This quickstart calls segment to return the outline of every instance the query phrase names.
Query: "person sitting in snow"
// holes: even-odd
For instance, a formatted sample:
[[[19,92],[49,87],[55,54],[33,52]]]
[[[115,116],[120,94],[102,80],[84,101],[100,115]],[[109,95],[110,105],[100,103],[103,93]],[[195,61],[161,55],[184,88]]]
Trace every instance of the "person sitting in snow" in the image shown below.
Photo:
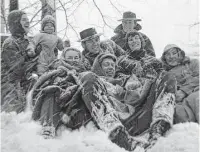
[[[112,40],[123,49],[126,50],[127,50],[126,45],[126,34],[132,31],[138,31],[142,29],[141,25],[137,23],[139,22],[137,21],[141,21],[141,19],[137,19],[135,13],[128,11],[123,13],[123,18],[118,21],[122,21],[122,24],[118,25],[113,32],[117,34],[110,39]],[[152,44],[149,38],[144,34],[140,32],[139,32],[143,38],[143,39],[145,43],[144,49],[145,49],[148,55],[155,56],[155,52]]]
[[[27,48],[31,40],[30,39],[27,35],[29,31],[29,20],[26,13],[22,11],[18,10],[13,10],[15,11],[10,12],[8,16],[8,24],[11,35],[4,42],[2,47],[1,58],[1,111],[4,111],[9,112],[14,111],[18,113],[23,111],[25,109],[26,103],[26,94],[29,87],[30,81],[28,80],[29,74],[34,68],[36,64],[35,52],[33,51],[28,51]]]
[[[64,113],[70,113],[70,121],[67,125],[68,128],[76,129],[78,127],[84,124],[89,118],[90,121],[90,116],[84,108],[84,104],[80,104],[80,106],[72,105],[76,108],[68,108],[66,100],[69,101],[73,97],[68,94],[74,94],[77,90],[79,82],[77,78],[78,73],[85,71],[85,68],[82,62],[81,52],[78,49],[70,47],[71,48],[65,48],[62,53],[60,59],[52,66],[56,68],[45,73],[39,78],[35,84],[32,89],[33,93],[32,94],[34,108],[32,116],[33,120],[39,120],[43,127],[42,135],[46,138],[54,137],[59,126],[61,125],[62,119],[66,119]]]
[[[104,131],[109,134],[109,138],[113,142],[129,151],[133,150],[139,147],[143,149],[150,148],[159,137],[163,135],[172,126],[173,122],[174,107],[175,97],[175,79],[172,75],[162,72],[157,75],[146,69],[142,72],[145,73],[145,82],[140,90],[141,84],[136,78],[134,83],[130,81],[129,89],[136,92],[132,92],[128,104],[132,105],[134,109],[133,114],[123,120],[120,116],[119,112],[116,108],[115,104],[119,102],[126,103],[126,100],[120,99],[115,95],[126,95],[127,91],[123,88],[119,89],[116,84],[120,85],[124,84],[124,81],[114,80],[116,64],[116,60],[110,55],[103,54],[98,56],[95,60],[92,70],[95,73],[89,72],[86,73],[82,76],[81,81],[83,85],[82,94],[82,98],[88,109],[94,121],[100,129]],[[149,136],[149,146],[148,144],[136,141],[130,136],[140,135],[143,131],[148,130]],[[162,64],[160,61],[160,67]],[[147,67],[150,68],[150,65]],[[139,95],[135,93],[139,93]],[[134,98],[131,97],[138,97]]]
[[[185,53],[181,48],[174,44],[168,44],[164,49],[164,51],[161,58],[164,65],[164,68],[175,76],[177,80],[176,104],[175,123],[191,121],[200,123],[199,122],[199,63],[198,59],[190,59],[189,57],[185,56]]]
[[[57,59],[55,52],[54,52],[56,49],[63,50],[63,43],[61,39],[55,34],[56,25],[55,20],[52,15],[46,15],[42,20],[41,26],[42,28],[41,33],[38,34],[34,36],[32,43],[28,46],[28,49],[31,51],[35,50],[38,45],[42,46],[41,47],[41,51],[38,58],[37,73],[39,76],[41,75],[49,69],[49,64],[50,64],[55,60]]]

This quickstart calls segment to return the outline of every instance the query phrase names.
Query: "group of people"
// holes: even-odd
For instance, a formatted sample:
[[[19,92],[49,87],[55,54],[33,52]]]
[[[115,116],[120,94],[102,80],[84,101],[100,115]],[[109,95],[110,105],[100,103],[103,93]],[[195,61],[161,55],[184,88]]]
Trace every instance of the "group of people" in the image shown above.
[[[29,26],[29,21],[25,12],[18,10],[14,10],[8,16],[8,23],[11,36],[6,39],[2,47],[2,55],[1,64],[2,68],[1,95],[1,110],[8,112],[15,111],[18,113],[23,111],[26,105],[26,96],[28,92],[32,91],[32,98],[33,112],[32,116],[33,120],[40,121],[42,126],[42,135],[46,138],[55,137],[60,126],[73,129],[77,129],[91,121],[93,121],[96,127],[104,131],[112,142],[129,151],[140,149],[144,151],[152,147],[159,137],[164,135],[172,126],[174,123],[187,122],[199,122],[199,61],[196,59],[190,59],[181,48],[174,44],[167,45],[164,49],[161,59],[156,58],[153,46],[149,38],[144,34],[138,31],[142,28],[138,22],[142,20],[136,18],[136,14],[132,12],[124,12],[121,20],[121,24],[113,31],[117,34],[110,39],[102,41],[100,39],[101,34],[96,32],[95,28],[89,28],[80,32],[80,42],[83,48],[83,52],[73,47],[65,47],[62,41],[55,33],[56,26],[54,18],[48,15],[43,18],[41,25],[41,32],[32,38],[27,37]],[[148,142],[137,141],[134,137],[143,134],[148,134]],[[57,59],[57,50],[62,51],[61,57]]]

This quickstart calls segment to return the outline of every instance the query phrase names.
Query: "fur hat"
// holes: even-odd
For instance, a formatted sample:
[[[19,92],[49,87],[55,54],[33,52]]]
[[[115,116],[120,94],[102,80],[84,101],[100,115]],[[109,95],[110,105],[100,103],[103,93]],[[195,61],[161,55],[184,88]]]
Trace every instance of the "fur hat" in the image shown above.
[[[27,14],[25,12],[18,10],[14,10],[10,12],[8,16],[8,23],[9,29],[12,35],[24,35],[22,34],[26,33],[21,24],[20,21],[23,14]]]
[[[117,59],[116,59],[115,55],[111,54],[99,54],[95,59],[95,60],[91,69],[91,71],[98,75],[99,76],[105,76],[105,74],[102,69],[102,66],[101,65],[104,59],[107,58],[111,58],[116,64]]]
[[[48,23],[52,23],[54,27],[55,28],[56,28],[56,23],[54,17],[50,15],[46,15],[42,20],[41,25],[42,31],[43,31],[46,24]],[[53,30],[55,31],[55,29]]]

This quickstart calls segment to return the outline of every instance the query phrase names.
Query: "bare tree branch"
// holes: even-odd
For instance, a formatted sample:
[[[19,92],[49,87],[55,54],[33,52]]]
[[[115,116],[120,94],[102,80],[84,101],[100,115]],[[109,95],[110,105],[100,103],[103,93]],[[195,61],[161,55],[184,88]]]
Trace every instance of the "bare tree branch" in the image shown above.
[[[63,35],[63,39],[66,35],[68,26],[70,26],[75,33],[76,33],[76,34],[78,38],[78,34],[72,25],[69,23],[66,10],[64,6],[60,0],[59,1],[59,2],[61,5],[65,13],[66,19],[66,24],[67,24],[64,36]]]
[[[100,14],[105,25],[107,25],[109,28],[113,29],[110,25],[109,26],[105,20],[105,17],[96,3],[95,0],[93,0],[93,2],[95,6],[98,10]]]
[[[121,11],[112,3],[112,0],[109,0],[110,4],[115,8],[120,15],[122,15]]]

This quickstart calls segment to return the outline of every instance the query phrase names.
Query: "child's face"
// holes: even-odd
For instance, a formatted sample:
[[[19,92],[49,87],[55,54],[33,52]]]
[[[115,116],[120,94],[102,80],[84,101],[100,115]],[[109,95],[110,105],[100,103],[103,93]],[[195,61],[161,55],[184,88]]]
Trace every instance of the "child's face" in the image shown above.
[[[55,30],[54,25],[51,23],[47,23],[44,27],[44,32],[50,34],[52,34]]]
[[[75,64],[73,63],[77,64],[80,63],[80,56],[78,52],[73,50],[70,50],[66,52],[65,55],[65,60],[69,62],[70,63]]]

